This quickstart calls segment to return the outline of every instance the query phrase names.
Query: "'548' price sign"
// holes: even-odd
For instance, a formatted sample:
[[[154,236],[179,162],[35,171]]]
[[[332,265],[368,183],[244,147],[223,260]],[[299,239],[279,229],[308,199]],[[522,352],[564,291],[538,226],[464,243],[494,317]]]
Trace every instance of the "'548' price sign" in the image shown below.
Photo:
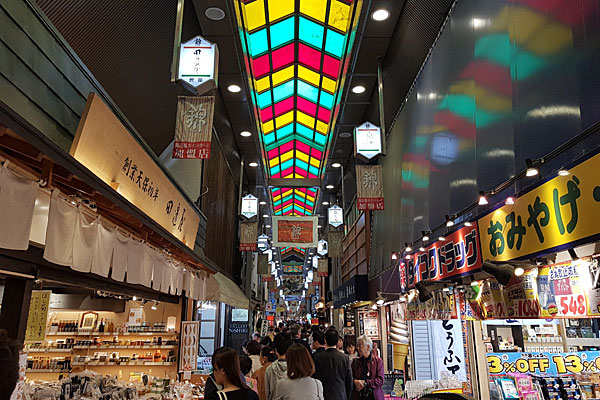
[[[585,296],[582,294],[577,295],[567,295],[555,296],[558,308],[558,312],[560,316],[571,317],[581,317],[587,315],[587,304]]]
[[[500,375],[510,373],[551,374],[552,375],[561,374],[584,373],[600,372],[600,351],[589,351],[587,352],[561,353],[556,354],[544,353],[491,353],[487,354],[488,368],[489,375]]]

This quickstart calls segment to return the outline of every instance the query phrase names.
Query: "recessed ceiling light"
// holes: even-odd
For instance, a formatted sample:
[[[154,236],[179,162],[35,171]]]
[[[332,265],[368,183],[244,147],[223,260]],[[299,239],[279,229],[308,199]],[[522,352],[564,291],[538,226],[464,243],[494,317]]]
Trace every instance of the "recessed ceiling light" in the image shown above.
[[[231,84],[233,85],[229,85],[227,89],[231,92],[233,93],[237,93],[241,91],[241,87],[235,84]]]
[[[371,16],[373,20],[378,21],[383,21],[389,18],[390,14],[390,13],[388,10],[384,9],[379,9],[375,11],[374,11]]]
[[[352,87],[352,92],[356,94],[360,94],[365,92],[365,87],[360,85],[359,85]]]
[[[342,138],[348,138],[352,136],[353,135],[349,132],[342,132],[338,135]]]
[[[330,184],[326,186],[326,189],[333,189],[334,187],[335,186]]]
[[[329,202],[325,201],[323,201],[322,204],[323,205],[327,206],[328,204],[329,206]]]
[[[265,229],[266,227],[267,229],[272,227],[270,226],[272,225],[265,225]]]
[[[251,167],[257,167],[258,165],[258,163],[254,162],[250,162],[248,165]]]
[[[261,217],[265,218],[269,218],[269,215],[267,214],[263,214],[263,216]]]
[[[266,205],[266,202],[264,201],[260,201],[259,204],[262,205]]]
[[[244,131],[240,132],[240,135],[243,137],[249,137],[253,134],[251,132],[247,131]]]
[[[205,15],[208,19],[212,20],[217,21],[221,20],[225,18],[225,13],[221,8],[215,7],[210,7],[205,10]]]
[[[341,164],[337,162],[334,163],[333,162],[331,166],[334,168],[340,168],[341,166]]]

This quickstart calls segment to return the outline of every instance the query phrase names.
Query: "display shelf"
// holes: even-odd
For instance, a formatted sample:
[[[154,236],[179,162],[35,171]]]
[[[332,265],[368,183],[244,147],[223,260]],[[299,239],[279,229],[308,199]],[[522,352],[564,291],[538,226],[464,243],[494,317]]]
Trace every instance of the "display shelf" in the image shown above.
[[[104,366],[139,366],[137,367],[144,366],[168,366],[175,365],[175,362],[126,362],[122,363],[108,362],[74,362],[70,365],[75,366],[85,366],[89,367]]]
[[[600,338],[567,338],[567,345],[570,346],[585,346],[600,347]]]
[[[26,373],[68,373],[72,372],[70,370],[60,369],[26,369]]]
[[[116,332],[90,332],[86,333],[78,332],[66,332],[46,333],[46,336],[147,336],[168,335],[170,336],[177,335],[177,332],[173,331],[173,332],[166,331],[164,332],[126,332],[122,333]]]
[[[102,350],[125,349],[174,349],[178,347],[175,345],[128,345],[106,346],[77,346],[77,345],[72,348],[75,350]]]
[[[71,354],[72,353],[72,349],[55,349],[53,348],[49,349],[45,349],[41,348],[43,349],[25,349],[24,352],[29,353],[67,353]]]

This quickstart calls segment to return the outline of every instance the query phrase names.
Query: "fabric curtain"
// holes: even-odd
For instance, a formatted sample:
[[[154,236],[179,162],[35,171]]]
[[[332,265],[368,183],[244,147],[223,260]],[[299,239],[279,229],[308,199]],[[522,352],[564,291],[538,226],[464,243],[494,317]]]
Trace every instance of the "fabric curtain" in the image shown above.
[[[154,266],[152,276],[152,290],[160,291],[161,286],[162,282],[162,275],[164,267],[166,261],[165,256],[158,252],[159,251],[154,251],[153,255],[154,259]]]
[[[161,287],[160,291],[164,293],[168,294],[171,286],[172,286],[172,272],[173,268],[171,260],[167,260],[163,268],[162,274],[162,278]]]
[[[87,273],[91,272],[91,266],[93,253],[98,231],[98,222],[96,218],[86,215],[80,208],[77,213],[77,218],[75,226],[75,231],[73,241],[73,260],[71,268],[76,271]]]
[[[142,256],[140,264],[140,269],[139,284],[147,287],[151,287],[152,279],[152,275],[154,267],[154,250],[147,245],[148,244],[142,243]]]
[[[0,224],[5,228],[0,230],[0,247],[12,250],[27,250],[29,246],[29,241],[35,205],[38,183],[28,179],[19,177],[7,168],[7,163],[6,161],[0,170]]]
[[[97,224],[97,232],[95,244],[93,252],[91,267],[91,272],[102,277],[108,277],[114,250],[116,237],[116,230],[104,227],[100,220]]]
[[[121,232],[117,231],[115,233],[115,245],[114,249],[113,258],[111,278],[120,282],[124,281],[126,270],[127,272],[127,263],[129,244],[132,239],[128,236],[123,235]]]
[[[141,266],[143,254],[143,248],[144,244],[141,242],[134,239],[131,239],[128,245],[127,264],[126,282],[132,284],[137,284],[141,283]]]
[[[46,243],[43,257],[48,261],[60,265],[67,266],[71,266],[73,262],[73,242],[77,220],[77,207],[59,196],[59,192],[56,188],[52,194],[50,204],[47,230],[46,233]]]

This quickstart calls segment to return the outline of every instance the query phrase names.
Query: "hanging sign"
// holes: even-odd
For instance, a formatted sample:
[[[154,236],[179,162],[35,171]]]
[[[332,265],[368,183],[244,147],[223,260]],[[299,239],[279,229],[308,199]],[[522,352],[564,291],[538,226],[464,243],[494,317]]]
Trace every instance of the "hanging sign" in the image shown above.
[[[269,248],[269,244],[268,243],[269,237],[265,234],[261,234],[258,238],[257,243],[257,247],[262,251],[264,251],[268,249]]]
[[[458,275],[463,275],[480,269],[482,265],[482,260],[479,246],[478,233],[477,227],[473,226],[469,227],[465,226],[446,237],[444,241],[438,241],[426,248],[424,252],[417,252],[410,255],[408,259],[404,260],[401,267],[406,269],[408,288],[412,288],[417,282],[427,280],[443,280],[450,277]]]
[[[208,41],[200,36],[196,36],[188,41],[181,44],[179,51],[178,66],[178,80],[183,83],[188,88],[200,94],[216,87],[218,76],[218,67],[219,53],[217,45]]]
[[[317,277],[327,277],[328,275],[328,259],[326,258],[320,258],[318,261]]]
[[[334,205],[328,209],[328,223],[334,227],[338,228],[337,227],[343,224],[343,209],[337,205]]]
[[[406,320],[448,320],[457,318],[457,314],[455,306],[455,297],[453,291],[441,290],[434,290],[432,293],[432,298],[424,302],[419,301],[418,296],[409,296],[409,300],[406,304]]]
[[[328,242],[322,239],[320,240],[319,241],[317,247],[317,254],[322,255],[320,256],[327,254],[328,250]]]
[[[515,200],[515,204],[504,206],[490,213],[478,221],[481,237],[483,257],[491,260],[506,261],[541,252],[549,252],[553,249],[600,233],[600,227],[595,218],[600,201],[600,188],[597,177],[600,166],[600,153],[568,171],[569,175],[556,177]]]
[[[317,247],[318,241],[318,231],[317,227],[318,221],[318,216],[292,217],[273,216],[273,246],[278,247]]]
[[[357,193],[357,204],[358,210],[384,210],[384,205],[383,185],[382,176],[382,167],[379,165],[356,165]]]
[[[368,275],[354,275],[340,286],[334,289],[333,292],[332,297],[334,308],[339,308],[346,304],[356,301],[365,301],[369,299],[368,290]]]
[[[582,352],[560,353],[517,353],[513,352],[509,353],[487,353],[488,371],[490,375],[502,375],[513,373],[553,375],[566,374],[574,374],[597,373],[600,371],[600,351],[586,351]]]
[[[179,371],[191,371],[197,369],[198,343],[198,338],[200,334],[199,329],[199,321],[182,321],[181,343],[180,350],[180,360]]]
[[[173,153],[171,157],[179,159],[209,159],[210,157],[215,100],[214,96],[193,97],[185,96],[178,97]]]
[[[258,229],[257,222],[240,222],[240,251],[257,251],[257,231]]]
[[[49,290],[35,290],[32,291],[25,335],[25,341],[34,341],[39,342],[45,340],[46,328],[51,291]]]
[[[438,376],[433,378],[442,379],[442,371],[456,376],[460,382],[465,382],[467,378],[465,363],[465,354],[462,341],[462,329],[460,320],[444,320],[442,321],[432,321],[431,326],[432,327],[431,338],[434,345],[434,361],[437,367]]]
[[[179,191],[155,161],[123,125],[97,94],[91,93],[88,98],[84,112],[79,124],[70,152],[74,158],[141,211],[190,248],[194,248],[200,217],[195,208]]]
[[[344,236],[343,232],[339,231],[329,231],[328,234],[328,250],[330,258],[339,258],[343,257],[343,242]]]
[[[257,259],[257,274],[260,275],[271,275],[271,271],[269,262],[268,258],[268,254],[258,254]]]
[[[382,146],[381,129],[378,127],[368,122],[366,122],[354,129],[355,149],[355,156],[359,155],[368,160],[382,153]]]
[[[258,209],[258,199],[254,196],[252,194],[248,194],[242,198],[241,214],[248,219],[249,219],[257,215]]]

